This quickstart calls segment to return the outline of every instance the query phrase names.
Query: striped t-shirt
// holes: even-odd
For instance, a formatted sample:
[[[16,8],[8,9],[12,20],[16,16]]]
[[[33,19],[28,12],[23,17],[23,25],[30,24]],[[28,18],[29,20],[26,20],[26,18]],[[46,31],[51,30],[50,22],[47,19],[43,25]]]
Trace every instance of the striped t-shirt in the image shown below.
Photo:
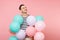
[[[27,17],[23,17],[24,20],[22,26],[21,24],[21,29],[23,30],[27,30],[25,29],[29,26],[27,26],[27,22],[26,21]]]

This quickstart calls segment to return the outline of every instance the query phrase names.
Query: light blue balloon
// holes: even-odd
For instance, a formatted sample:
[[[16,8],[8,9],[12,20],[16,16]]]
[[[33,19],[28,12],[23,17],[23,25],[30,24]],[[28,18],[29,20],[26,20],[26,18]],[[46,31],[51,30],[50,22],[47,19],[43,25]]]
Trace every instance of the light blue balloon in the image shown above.
[[[18,40],[16,36],[12,36],[7,40]]]
[[[10,31],[14,33],[18,32],[20,29],[20,24],[16,22],[12,22],[10,25]]]
[[[15,15],[13,21],[15,22],[19,22],[17,23],[21,24],[23,23],[23,17],[21,15],[17,14],[16,17]]]
[[[43,16],[36,16],[36,21],[44,21],[44,20]]]

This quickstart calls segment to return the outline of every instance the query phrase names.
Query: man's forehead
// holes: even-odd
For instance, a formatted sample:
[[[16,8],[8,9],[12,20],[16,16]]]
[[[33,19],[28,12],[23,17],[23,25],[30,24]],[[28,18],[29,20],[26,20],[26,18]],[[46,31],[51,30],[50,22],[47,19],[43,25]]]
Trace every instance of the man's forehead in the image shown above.
[[[22,8],[25,7],[27,6],[22,6]]]

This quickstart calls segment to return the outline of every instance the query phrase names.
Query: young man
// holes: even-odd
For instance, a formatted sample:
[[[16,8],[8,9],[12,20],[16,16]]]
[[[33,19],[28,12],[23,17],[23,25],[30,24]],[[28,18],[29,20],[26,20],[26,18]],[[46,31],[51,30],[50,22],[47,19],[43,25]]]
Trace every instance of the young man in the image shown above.
[[[27,30],[26,29],[28,26],[26,22],[26,18],[30,15],[28,14],[27,13],[27,7],[23,4],[22,3],[19,7],[19,9],[21,12],[21,14],[24,20],[23,24],[21,25],[21,29],[23,30]],[[30,38],[27,36],[26,37],[24,40],[28,40],[26,38]],[[33,38],[29,39],[32,40],[32,39]]]
[[[23,4],[22,3],[19,7],[19,9],[21,12],[21,14],[24,20],[23,24],[21,25],[21,29],[24,30],[26,30],[27,26],[26,19],[28,16],[27,11],[27,7]]]

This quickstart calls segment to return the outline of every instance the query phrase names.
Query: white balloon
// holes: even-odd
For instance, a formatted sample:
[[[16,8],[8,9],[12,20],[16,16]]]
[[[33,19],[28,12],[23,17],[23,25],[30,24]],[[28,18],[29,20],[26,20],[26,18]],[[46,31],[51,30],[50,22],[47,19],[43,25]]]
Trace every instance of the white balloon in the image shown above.
[[[45,37],[43,33],[41,32],[37,32],[34,37],[34,40],[44,40]]]
[[[27,24],[31,26],[33,26],[35,24],[36,20],[34,16],[28,16],[26,20]]]
[[[19,40],[23,40],[25,38],[26,34],[25,30],[20,30],[17,34],[16,32],[16,36]]]
[[[35,23],[35,27],[37,31],[42,31],[45,27],[46,26],[44,22],[43,21],[39,21]]]

